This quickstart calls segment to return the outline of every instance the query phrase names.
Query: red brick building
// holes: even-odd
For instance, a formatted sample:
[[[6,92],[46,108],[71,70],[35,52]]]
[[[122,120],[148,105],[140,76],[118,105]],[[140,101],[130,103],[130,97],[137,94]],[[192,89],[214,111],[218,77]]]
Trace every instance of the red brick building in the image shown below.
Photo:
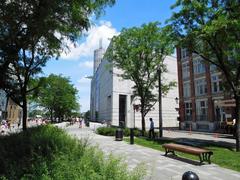
[[[188,53],[187,49],[177,49],[178,74],[179,92],[179,103],[180,129],[188,129],[204,131],[214,131],[220,128],[224,124],[228,121],[232,121],[233,118],[234,102],[230,97],[229,99],[229,93],[225,93],[223,90],[221,73],[217,70],[216,66],[205,63],[200,57],[195,54]]]

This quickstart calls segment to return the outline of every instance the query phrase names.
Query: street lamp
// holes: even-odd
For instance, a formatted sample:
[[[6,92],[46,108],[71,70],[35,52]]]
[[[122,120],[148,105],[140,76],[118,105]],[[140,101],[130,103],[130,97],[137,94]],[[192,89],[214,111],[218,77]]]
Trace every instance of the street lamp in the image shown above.
[[[178,104],[179,100],[179,98],[177,96],[175,99],[176,104]]]
[[[179,112],[180,114],[179,109],[181,107],[177,106],[179,107],[175,108],[178,113],[177,120],[179,123],[179,129],[181,129],[181,126],[180,118],[179,114],[180,116]],[[177,96],[175,99],[176,104],[178,105],[179,103],[179,98]]]
[[[177,96],[175,99],[176,104],[178,105],[179,103],[179,98]],[[177,111],[179,111],[179,106],[174,109]]]

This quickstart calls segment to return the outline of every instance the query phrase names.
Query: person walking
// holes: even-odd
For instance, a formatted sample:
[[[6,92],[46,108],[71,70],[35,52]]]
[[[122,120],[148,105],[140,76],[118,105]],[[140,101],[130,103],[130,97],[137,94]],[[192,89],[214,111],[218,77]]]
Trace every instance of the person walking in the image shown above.
[[[82,128],[82,120],[83,119],[79,118],[79,128]]]
[[[150,120],[150,125],[149,134],[149,138],[154,139],[155,139],[154,127],[154,123],[152,118],[148,119]]]

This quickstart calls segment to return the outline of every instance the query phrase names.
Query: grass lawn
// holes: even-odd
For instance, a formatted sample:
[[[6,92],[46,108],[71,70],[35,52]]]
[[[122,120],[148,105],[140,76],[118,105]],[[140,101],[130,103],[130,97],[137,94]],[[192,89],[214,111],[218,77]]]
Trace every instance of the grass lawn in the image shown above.
[[[213,152],[213,156],[211,158],[212,163],[218,164],[219,166],[237,171],[239,171],[240,173],[240,152],[236,152],[232,149],[221,147],[213,145],[207,146],[207,145],[202,148],[206,148],[212,151]],[[151,148],[157,150],[165,152],[165,150],[161,145],[165,143],[169,143],[174,141],[172,141],[162,140],[158,142],[142,138],[135,137],[134,139],[134,143],[142,146]],[[184,153],[179,152],[175,152],[178,156],[194,160],[199,160],[198,156],[195,156]],[[128,142],[130,141],[129,138],[125,138],[124,140]]]
[[[112,155],[106,155],[99,149],[90,145],[88,140],[84,139],[79,140],[69,135],[62,129],[49,125],[45,126],[41,126],[29,128],[25,131],[4,136],[0,136],[0,180],[29,180],[27,179],[36,180],[84,180],[105,180],[109,179],[114,180],[139,180],[143,179],[145,172],[144,167],[138,167],[131,171],[128,170],[126,164],[119,158],[117,158]]]

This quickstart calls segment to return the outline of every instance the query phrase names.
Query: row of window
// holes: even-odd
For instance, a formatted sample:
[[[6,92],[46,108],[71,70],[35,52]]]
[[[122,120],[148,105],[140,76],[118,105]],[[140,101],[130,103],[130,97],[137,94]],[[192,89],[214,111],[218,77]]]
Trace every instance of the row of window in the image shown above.
[[[181,60],[183,61],[187,61],[190,53],[186,48],[182,48],[184,49],[181,49]],[[232,52],[231,49],[228,53],[228,58],[226,59],[230,61],[234,60],[234,57],[238,56],[236,55],[239,51],[239,47],[238,49],[234,49]],[[196,54],[193,53],[193,57],[195,55],[198,56]]]
[[[195,80],[195,95],[198,96],[204,95],[207,94],[207,83],[205,78],[201,78],[203,79],[199,79]],[[212,75],[211,78],[211,85],[212,93],[218,93],[223,91],[222,85],[222,81],[220,77],[217,75]],[[190,97],[191,95],[191,89],[190,82],[184,82],[183,85],[183,93],[184,97]]]
[[[207,100],[203,100],[199,101],[196,101],[196,111],[197,119],[200,120],[206,120],[207,116],[207,108],[208,110]],[[186,102],[184,103],[185,111],[185,116],[190,118],[188,119],[191,120],[192,112],[192,103],[190,102]]]
[[[193,63],[193,72],[196,76],[196,74],[201,74],[206,72],[206,70],[205,63],[204,65],[200,59],[196,59],[198,60],[194,60]],[[182,74],[183,78],[189,78],[190,76],[190,72],[189,63],[187,62],[185,63],[183,63],[182,66]],[[212,72],[217,70],[217,67],[214,65],[210,65],[210,71]]]

